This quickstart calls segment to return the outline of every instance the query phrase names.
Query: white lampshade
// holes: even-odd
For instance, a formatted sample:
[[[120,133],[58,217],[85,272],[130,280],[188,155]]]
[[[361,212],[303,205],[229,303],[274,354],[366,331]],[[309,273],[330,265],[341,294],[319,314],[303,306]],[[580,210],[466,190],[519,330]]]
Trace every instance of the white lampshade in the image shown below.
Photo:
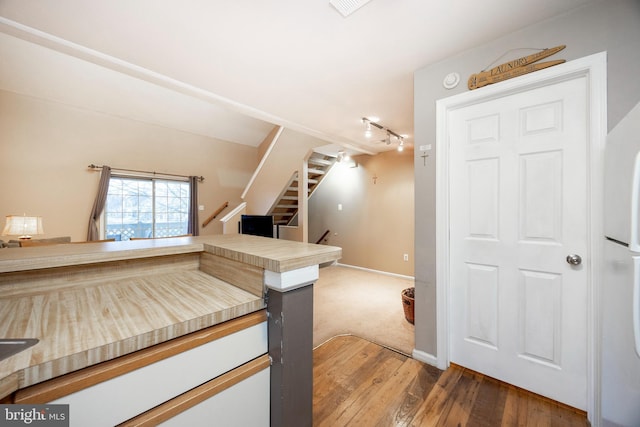
[[[6,217],[6,221],[5,226],[2,232],[2,236],[9,235],[15,235],[20,236],[21,239],[29,239],[33,235],[44,234],[42,223],[42,217],[36,216],[28,216],[10,215]]]

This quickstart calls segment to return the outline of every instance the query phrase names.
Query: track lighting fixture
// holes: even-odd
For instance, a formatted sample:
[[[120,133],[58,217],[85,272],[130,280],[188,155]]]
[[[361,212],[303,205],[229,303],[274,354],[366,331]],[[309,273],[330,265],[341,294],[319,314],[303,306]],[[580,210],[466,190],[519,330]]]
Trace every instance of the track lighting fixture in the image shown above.
[[[373,134],[372,130],[374,127],[381,131],[386,132],[386,137],[382,141],[387,145],[391,145],[391,138],[392,136],[399,142],[398,151],[402,151],[404,148],[404,137],[400,135],[392,130],[382,125],[377,122],[377,117],[375,120],[372,118],[363,117],[361,120],[365,127],[365,134],[364,132],[366,138],[371,138]]]
[[[339,150],[336,158],[336,162],[339,164],[352,168],[355,168],[359,165],[343,150]]]

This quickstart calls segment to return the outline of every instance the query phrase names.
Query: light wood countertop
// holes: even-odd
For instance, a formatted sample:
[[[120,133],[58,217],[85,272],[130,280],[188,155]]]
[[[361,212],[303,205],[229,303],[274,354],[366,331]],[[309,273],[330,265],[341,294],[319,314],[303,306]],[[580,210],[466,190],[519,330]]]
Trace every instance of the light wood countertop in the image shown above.
[[[0,399],[18,389],[178,337],[265,308],[262,295],[257,295],[213,276],[210,270],[200,270],[200,254],[209,253],[232,261],[232,267],[240,263],[252,266],[249,274],[259,274],[260,269],[283,272],[339,259],[341,252],[339,248],[242,235],[215,236],[82,244],[68,244],[0,250],[0,338],[38,338],[40,343],[0,362]]]
[[[65,244],[19,248],[9,248],[0,250],[0,273],[94,263],[101,262],[198,252],[203,251],[275,272],[284,272],[308,266],[338,260],[341,256],[341,249],[337,247],[311,244],[255,236],[234,234],[223,235],[141,240],[118,242],[107,242],[80,244]]]

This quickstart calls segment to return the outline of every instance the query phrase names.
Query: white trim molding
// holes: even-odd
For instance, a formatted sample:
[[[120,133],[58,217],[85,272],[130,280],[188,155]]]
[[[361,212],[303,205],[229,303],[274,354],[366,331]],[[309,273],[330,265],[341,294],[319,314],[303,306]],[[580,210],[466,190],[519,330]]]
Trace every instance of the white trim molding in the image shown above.
[[[353,265],[338,263],[337,261],[335,264],[340,267],[351,268],[374,273],[405,279],[410,280],[416,280],[413,276],[404,275],[395,273],[372,269]]]
[[[269,135],[271,138],[269,145],[267,149],[264,153],[259,163],[241,195],[241,199],[245,199],[246,195],[253,184],[258,175],[264,166],[265,162],[269,157],[273,149],[284,129],[285,128],[281,126],[277,126]]]
[[[264,273],[264,282],[267,288],[280,292],[286,292],[312,284],[318,280],[319,276],[319,265],[313,265],[280,273],[267,270]]]
[[[412,358],[421,362],[437,367],[437,357],[429,353],[420,350],[414,349],[412,352]]]
[[[219,220],[224,223],[227,222],[246,208],[247,203],[246,202],[242,202],[223,217]]]

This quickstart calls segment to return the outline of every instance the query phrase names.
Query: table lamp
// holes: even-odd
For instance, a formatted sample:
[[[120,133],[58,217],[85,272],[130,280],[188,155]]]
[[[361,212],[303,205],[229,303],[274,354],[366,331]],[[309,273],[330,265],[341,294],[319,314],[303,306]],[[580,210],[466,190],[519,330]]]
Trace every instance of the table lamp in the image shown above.
[[[20,236],[19,239],[24,240],[31,239],[32,235],[44,234],[42,223],[42,217],[36,216],[31,216],[7,215],[5,226],[2,232],[2,236],[11,235],[16,235]]]

